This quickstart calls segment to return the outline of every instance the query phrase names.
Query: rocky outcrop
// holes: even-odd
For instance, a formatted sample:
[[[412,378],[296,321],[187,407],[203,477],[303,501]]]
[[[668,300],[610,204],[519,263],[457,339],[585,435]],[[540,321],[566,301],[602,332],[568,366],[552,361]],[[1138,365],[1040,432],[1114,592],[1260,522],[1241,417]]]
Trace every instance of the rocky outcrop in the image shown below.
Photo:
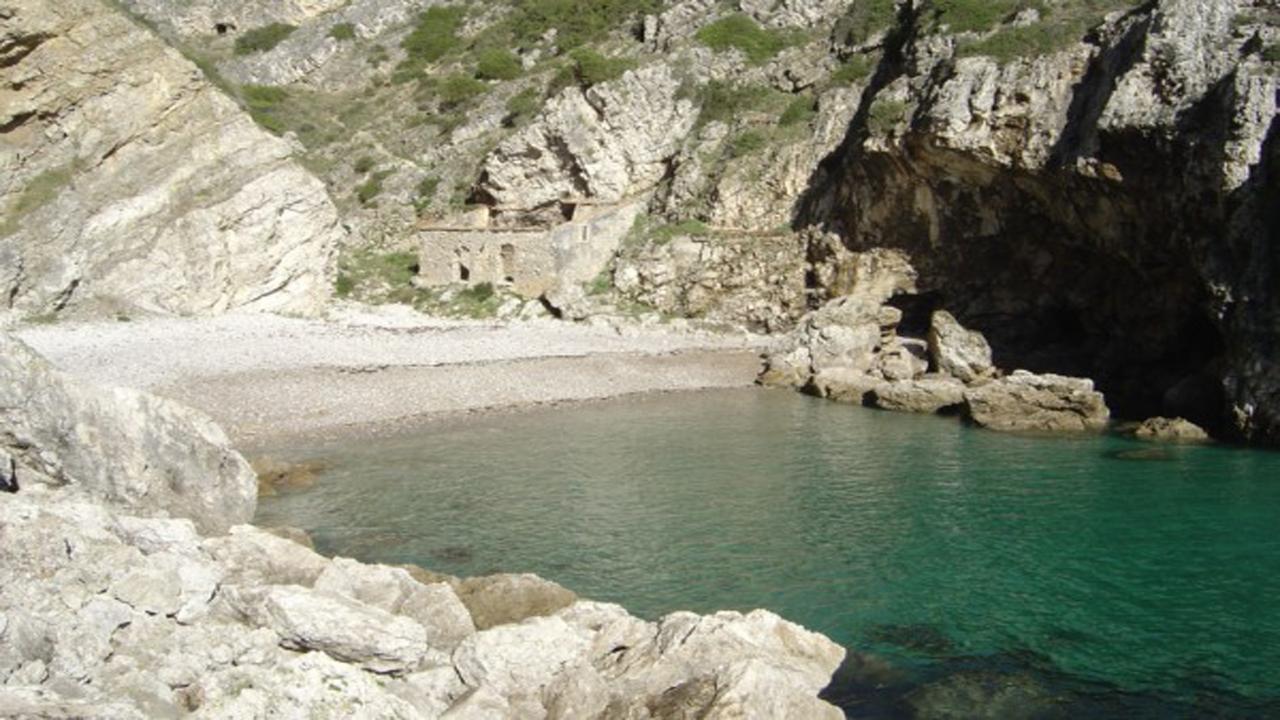
[[[1210,439],[1208,433],[1202,428],[1182,418],[1161,418],[1149,418],[1142,422],[1134,431],[1134,436],[1141,439],[1180,443],[1201,443],[1206,442]]]
[[[967,416],[977,425],[1001,431],[1044,431],[1048,432],[1099,431],[1107,427],[1110,415],[1102,394],[1095,392],[1092,381],[1048,374],[1037,375],[1024,371],[1016,371],[1007,377],[973,386],[964,392]]]
[[[897,252],[877,250],[852,260],[845,294],[806,316],[787,338],[772,350],[760,379],[762,384],[795,387],[832,400],[896,411],[924,413],[962,413],[976,425],[1002,431],[1100,431],[1109,425],[1110,410],[1090,380],[1047,374],[1039,375],[1020,370],[1004,377],[992,363],[990,347],[982,334],[965,328],[948,312],[940,310],[930,313],[926,340],[898,335],[906,313],[890,303],[914,297],[916,274],[908,260]]]
[[[626,73],[621,79],[583,89],[571,88],[550,100],[536,122],[502,143],[485,161],[479,190],[494,204],[503,209],[533,209],[567,198],[587,198],[602,202],[617,202],[655,186],[667,171],[667,161],[677,153],[682,139],[697,119],[697,107],[691,100],[678,97],[680,82],[667,65],[654,65]]]
[[[1220,434],[1264,442],[1280,442],[1280,374],[1274,352],[1280,309],[1274,290],[1278,221],[1272,200],[1276,193],[1277,67],[1273,49],[1280,33],[1274,7],[1252,0],[1163,0],[1088,16],[1082,3],[1061,13],[1012,16],[970,33],[948,34],[945,12],[928,3],[908,3],[885,39],[882,54],[844,145],[815,177],[802,219],[840,233],[852,251],[888,246],[907,251],[919,272],[919,290],[940,297],[948,310],[989,339],[998,366],[1094,378],[1123,416],[1184,415]],[[1211,381],[1192,403],[1174,389],[1203,377]]]
[[[437,582],[430,573],[324,557],[300,544],[244,524],[211,538],[197,532],[246,519],[243,508],[203,506],[212,489],[253,492],[254,482],[243,459],[226,449],[209,421],[153,397],[72,385],[15,341],[4,340],[0,362],[0,434],[16,492],[0,493],[0,717],[155,717],[584,717],[841,717],[838,710],[817,698],[846,654],[839,645],[764,611],[703,616],[679,612],[654,623],[636,618],[617,606],[582,601],[556,584],[526,575]]]
[[[224,432],[205,416],[164,399],[127,389],[90,387],[61,374],[19,341],[0,332],[0,462],[7,484],[18,489],[63,488],[143,514],[163,513],[192,519],[204,532],[219,532],[252,518],[256,505],[257,479],[245,460],[231,448]]]
[[[8,151],[0,157],[0,205],[4,210],[0,233],[0,311],[25,317],[67,310],[114,312],[215,313],[235,308],[314,313],[328,294],[332,255],[342,235],[336,212],[322,184],[295,162],[290,144],[263,131],[188,60],[108,4],[84,0],[53,3],[17,0],[0,19],[1,44],[17,43],[25,51],[5,60],[5,107],[0,113],[0,131]]]

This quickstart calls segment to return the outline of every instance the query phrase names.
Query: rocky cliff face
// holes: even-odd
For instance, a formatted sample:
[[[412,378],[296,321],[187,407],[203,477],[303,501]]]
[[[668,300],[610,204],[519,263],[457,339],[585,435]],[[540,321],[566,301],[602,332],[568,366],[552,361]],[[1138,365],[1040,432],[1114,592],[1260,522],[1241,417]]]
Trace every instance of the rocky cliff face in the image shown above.
[[[1277,297],[1276,148],[1278,77],[1274,6],[1242,0],[1164,0],[1114,12],[1080,39],[1008,56],[1004,46],[1021,42],[1049,20],[1018,15],[975,34],[940,33],[937,15],[927,2],[903,5],[846,142],[815,178],[801,222],[816,222],[838,231],[855,250],[888,245],[908,251],[919,272],[920,302],[949,309],[990,338],[1000,365],[1094,377],[1121,415],[1181,414],[1212,426],[1221,434],[1280,443],[1280,379],[1276,364]]]
[[[52,3],[17,0],[0,9],[0,46],[4,100],[0,126],[0,208],[4,208],[0,232],[0,311],[27,317],[59,311],[209,313],[237,308],[312,313],[329,293],[333,255],[343,232],[323,186],[295,162],[290,144],[263,131],[189,61],[121,12],[95,0]]]

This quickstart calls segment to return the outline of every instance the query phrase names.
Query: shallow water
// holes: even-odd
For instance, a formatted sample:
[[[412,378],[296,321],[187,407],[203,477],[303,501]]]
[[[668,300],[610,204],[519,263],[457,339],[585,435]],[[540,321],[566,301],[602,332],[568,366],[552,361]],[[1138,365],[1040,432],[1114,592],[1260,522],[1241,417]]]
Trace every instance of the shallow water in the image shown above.
[[[332,465],[314,489],[262,501],[258,523],[298,525],[312,532],[320,550],[378,562],[411,562],[460,576],[505,571],[537,572],[594,599],[617,602],[650,618],[678,609],[769,608],[875,658],[856,656],[828,692],[853,717],[901,716],[924,709],[972,715],[971,701],[997,716],[1280,717],[1280,454],[1220,447],[1159,447],[1113,437],[1025,438],[970,429],[951,419],[891,414],[819,401],[786,392],[747,390],[665,396],[478,418],[428,428],[414,437],[281,449],[281,457],[326,459]]]

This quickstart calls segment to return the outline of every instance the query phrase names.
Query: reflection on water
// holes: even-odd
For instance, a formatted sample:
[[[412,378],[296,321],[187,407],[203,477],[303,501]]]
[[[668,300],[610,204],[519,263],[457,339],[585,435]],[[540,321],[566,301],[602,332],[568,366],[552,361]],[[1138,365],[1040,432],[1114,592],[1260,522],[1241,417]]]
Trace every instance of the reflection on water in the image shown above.
[[[1052,439],[1014,437],[964,428],[953,420],[891,414],[827,403],[784,392],[733,391],[663,397],[483,418],[428,429],[417,436],[346,445],[287,448],[275,454],[321,458],[332,466],[313,490],[263,500],[259,522],[304,526],[322,550],[379,562],[415,562],[436,571],[467,575],[499,571],[536,571],[593,598],[621,603],[650,618],[678,609],[770,608],[861,651],[830,691],[854,716],[926,715],[979,698],[982,707],[1039,708],[1033,716],[1068,714],[1198,715],[1207,703],[1224,715],[1256,716],[1278,697],[1280,654],[1280,454],[1214,447],[1154,446],[1111,437]]]

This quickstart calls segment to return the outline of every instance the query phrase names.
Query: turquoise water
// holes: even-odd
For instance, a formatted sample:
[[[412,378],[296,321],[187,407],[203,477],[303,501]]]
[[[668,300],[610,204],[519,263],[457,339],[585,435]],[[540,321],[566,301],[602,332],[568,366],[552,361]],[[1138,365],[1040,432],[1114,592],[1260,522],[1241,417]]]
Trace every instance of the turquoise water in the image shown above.
[[[621,603],[640,616],[656,617],[674,610],[766,607],[859,651],[828,693],[854,717],[923,715],[921,696],[931,688],[953,705],[976,692],[985,708],[1006,700],[1026,716],[1280,717],[1280,454],[1220,447],[1165,447],[1112,437],[1024,438],[970,429],[951,419],[891,414],[819,401],[786,392],[745,390],[658,397],[478,418],[428,428],[418,435],[338,446],[290,447],[279,455],[324,459],[331,467],[313,489],[262,501],[258,522],[300,526],[312,532],[320,550],[378,562],[408,562],[459,575],[531,570],[591,598]]]

